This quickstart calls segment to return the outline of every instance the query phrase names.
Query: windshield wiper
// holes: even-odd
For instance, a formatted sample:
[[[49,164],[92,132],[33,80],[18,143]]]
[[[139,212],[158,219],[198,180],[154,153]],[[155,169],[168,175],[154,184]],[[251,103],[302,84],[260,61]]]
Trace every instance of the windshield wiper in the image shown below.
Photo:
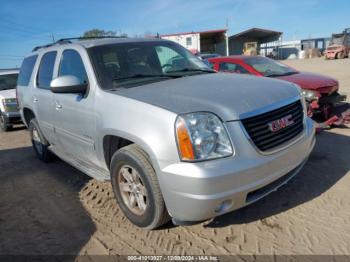
[[[275,77],[286,76],[290,75],[297,74],[297,72],[285,72],[287,73],[277,74],[272,74],[264,75],[267,77]]]
[[[167,71],[167,76],[168,74],[168,73],[172,73],[185,72],[199,72],[212,73],[216,73],[216,71],[211,69],[196,69],[186,68],[182,68],[184,69],[176,70]]]
[[[135,74],[133,75],[128,76],[124,77],[121,77],[113,78],[112,81],[127,80],[131,79],[146,78],[155,78],[159,77],[170,78],[175,78],[179,76],[168,75],[162,74]]]

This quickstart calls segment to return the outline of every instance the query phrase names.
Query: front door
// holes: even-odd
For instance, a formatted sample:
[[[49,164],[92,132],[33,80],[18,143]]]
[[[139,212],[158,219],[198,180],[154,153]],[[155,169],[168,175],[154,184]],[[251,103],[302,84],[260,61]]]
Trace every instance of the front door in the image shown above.
[[[77,160],[86,162],[92,164],[96,164],[98,163],[95,151],[94,137],[95,131],[94,98],[93,90],[90,89],[86,94],[54,94],[53,98],[55,105],[56,116],[55,127],[55,132],[58,139],[59,149],[64,152],[66,152]],[[68,49],[63,51],[60,64],[58,71],[58,77],[68,75],[76,76],[82,82],[90,83],[89,82],[83,61],[78,51],[72,49]]]

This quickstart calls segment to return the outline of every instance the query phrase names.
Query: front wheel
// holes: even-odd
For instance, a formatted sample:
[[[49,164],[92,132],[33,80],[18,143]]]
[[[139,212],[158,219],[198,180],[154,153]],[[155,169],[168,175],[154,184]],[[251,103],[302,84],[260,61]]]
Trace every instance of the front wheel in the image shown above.
[[[46,162],[50,162],[54,157],[53,153],[48,149],[49,144],[42,133],[37,122],[35,118],[34,118],[30,121],[28,129],[30,134],[31,139],[33,148],[37,156],[41,161]]]
[[[339,59],[344,59],[345,55],[344,52],[340,52],[336,54],[336,58]]]
[[[11,127],[11,125],[9,125],[7,120],[5,116],[0,112],[0,130],[4,132],[10,131],[9,130]]]
[[[161,192],[157,177],[148,157],[144,151],[136,145],[132,144],[121,149],[113,155],[111,163],[111,181],[116,200],[124,214],[133,224],[146,229],[154,229],[169,221],[169,217]]]

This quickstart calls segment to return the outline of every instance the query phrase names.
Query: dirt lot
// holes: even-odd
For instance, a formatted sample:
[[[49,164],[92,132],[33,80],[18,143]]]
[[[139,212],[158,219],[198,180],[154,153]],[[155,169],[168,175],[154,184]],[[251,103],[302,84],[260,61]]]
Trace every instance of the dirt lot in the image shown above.
[[[130,224],[122,215],[114,201],[109,183],[103,183],[93,180],[59,160],[49,164],[44,164],[37,160],[30,146],[27,131],[22,128],[5,134],[0,133],[0,254],[156,254],[337,254],[350,254],[350,200],[349,196],[350,176],[350,130],[336,129],[322,133],[317,138],[317,144],[308,162],[300,174],[285,186],[257,203],[237,211],[198,225],[187,227],[175,227],[170,224],[156,231],[143,231]],[[326,73],[340,80],[343,88],[350,94],[350,59],[339,61],[325,61],[317,59],[301,61],[287,61],[297,69]]]

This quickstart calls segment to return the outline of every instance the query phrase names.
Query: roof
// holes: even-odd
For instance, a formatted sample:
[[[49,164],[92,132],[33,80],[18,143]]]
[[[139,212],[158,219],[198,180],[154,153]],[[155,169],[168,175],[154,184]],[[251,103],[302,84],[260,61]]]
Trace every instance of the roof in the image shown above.
[[[146,42],[163,41],[167,41],[157,38],[107,38],[105,39],[97,39],[85,40],[81,40],[73,43],[75,43],[83,46],[86,48],[91,48],[89,47],[104,45],[118,43],[129,43]]]
[[[199,31],[185,32],[180,33],[168,34],[160,35],[160,37],[175,36],[183,35],[196,34],[206,34],[219,33],[223,33],[227,32],[228,29],[218,29],[216,30]]]
[[[37,51],[50,48],[53,49],[58,46],[67,45],[77,45],[81,46],[85,48],[90,48],[96,46],[112,44],[123,43],[130,43],[145,42],[164,41],[168,41],[163,39],[155,38],[97,38],[93,39],[87,39],[81,40],[77,39],[76,41],[71,41],[68,39],[63,39],[51,44],[46,45],[37,47],[34,48],[32,53],[34,53]]]
[[[229,37],[230,39],[233,38],[249,37],[256,38],[264,38],[269,37],[278,36],[282,35],[282,32],[265,29],[257,28],[253,28],[246,30],[237,34],[233,35]]]
[[[262,56],[257,55],[259,56],[240,55],[232,55],[230,56],[224,56],[212,58],[208,59],[213,61],[222,60],[231,60],[229,59],[236,60],[243,60],[248,58],[257,57],[266,58]]]
[[[19,73],[19,69],[15,68],[10,68],[12,69],[0,69],[0,75],[10,74],[14,74]]]

